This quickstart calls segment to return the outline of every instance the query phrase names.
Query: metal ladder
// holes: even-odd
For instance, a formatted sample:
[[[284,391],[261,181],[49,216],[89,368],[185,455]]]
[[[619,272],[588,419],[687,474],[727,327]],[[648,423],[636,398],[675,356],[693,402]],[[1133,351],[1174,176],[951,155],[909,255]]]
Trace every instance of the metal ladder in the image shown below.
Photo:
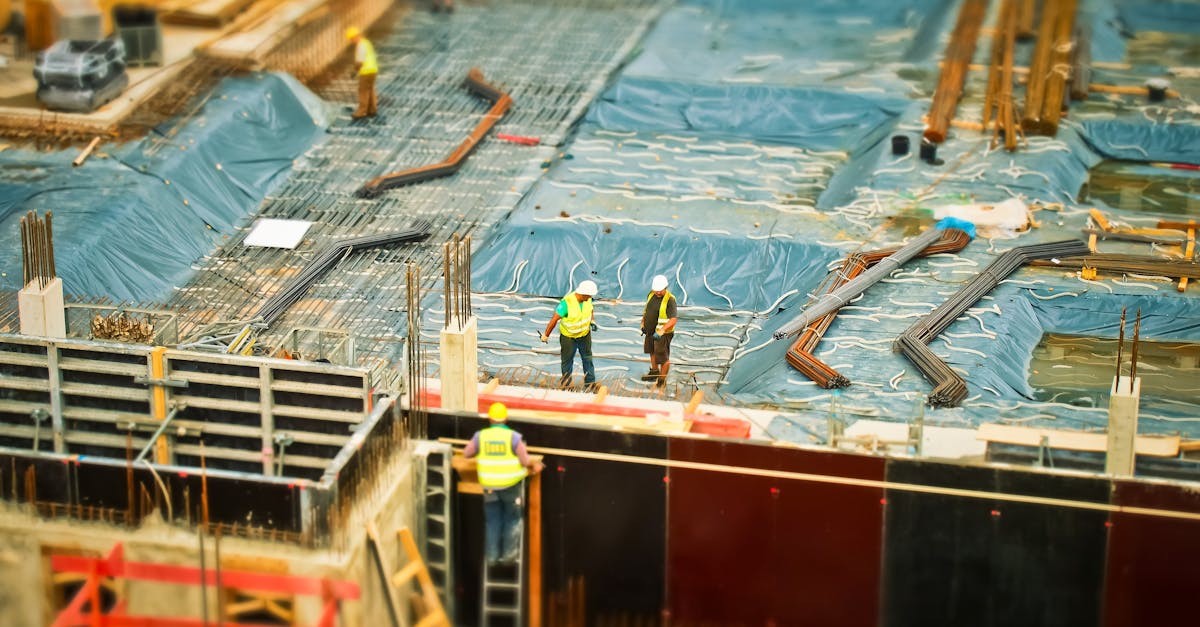
[[[448,592],[453,590],[452,554],[450,521],[451,467],[452,449],[449,444],[417,439],[413,457],[417,479],[415,504],[417,512],[417,541],[422,550],[429,573],[437,589],[438,594],[452,621],[454,604]]]
[[[486,550],[483,565],[482,592],[479,627],[523,627],[524,589],[524,552],[525,520],[524,511],[527,507],[527,494],[526,483],[522,481],[522,512],[519,535],[518,554],[517,561],[510,565],[489,565],[486,561]]]

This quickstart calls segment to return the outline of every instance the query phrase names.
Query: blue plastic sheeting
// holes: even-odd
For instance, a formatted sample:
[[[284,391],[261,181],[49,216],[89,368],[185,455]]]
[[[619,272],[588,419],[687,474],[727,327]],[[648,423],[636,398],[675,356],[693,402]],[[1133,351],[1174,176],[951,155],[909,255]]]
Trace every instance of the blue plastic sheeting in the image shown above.
[[[1153,0],[1118,0],[1118,17],[1128,30],[1139,32],[1149,31],[1200,34],[1200,11],[1194,1],[1165,2]]]
[[[10,150],[0,153],[0,250],[7,252],[0,260],[0,289],[16,290],[21,287],[19,220],[28,210],[53,211],[57,271],[68,293],[126,301],[153,301],[165,299],[173,288],[186,282],[192,263],[234,232],[235,226],[287,177],[294,160],[322,135],[325,123],[322,103],[288,75],[260,74],[222,82],[200,111],[169,141],[148,139],[131,144],[101,148],[110,158],[93,157],[80,168],[71,167],[78,150],[43,153]]]
[[[1092,148],[1106,158],[1134,161],[1167,161],[1200,165],[1200,127],[1195,125],[1134,123],[1123,121],[1104,120],[1086,122],[1083,126],[1083,137]]]
[[[907,107],[907,101],[814,89],[743,85],[735,86],[698,85],[644,78],[623,78],[589,110],[587,120],[609,130],[673,132],[678,131],[701,133],[714,137],[737,137],[754,141],[804,146],[811,150],[843,150],[877,140],[899,113]]]
[[[997,256],[1012,246],[1080,237],[1090,208],[1075,201],[1093,166],[1110,158],[1194,163],[1198,123],[1187,102],[1147,103],[1144,97],[1101,95],[1073,105],[1055,138],[1029,136],[1016,154],[989,147],[990,136],[955,128],[938,150],[941,166],[916,159],[937,67],[917,49],[941,53],[954,11],[930,21],[903,17],[917,3],[684,2],[667,11],[646,40],[643,53],[627,66],[536,185],[475,256],[476,287],[489,291],[480,314],[481,367],[493,369],[529,364],[546,373],[558,372],[557,346],[537,342],[556,299],[585,277],[599,281],[597,351],[601,376],[627,377],[645,370],[637,321],[651,274],[664,273],[681,299],[680,324],[672,356],[672,381],[719,382],[715,395],[730,401],[776,406],[789,415],[771,421],[769,435],[808,443],[821,437],[834,398],[840,416],[906,420],[917,414],[931,386],[892,346],[898,334],[950,297]],[[1045,332],[1114,335],[1121,305],[1144,308],[1143,339],[1196,340],[1196,298],[1175,295],[1170,283],[1137,279],[1085,281],[1072,271],[1025,267],[980,301],[935,340],[930,348],[965,376],[970,393],[962,408],[925,410],[930,424],[971,426],[997,421],[1058,428],[1101,428],[1107,410],[1034,400],[1026,375],[1032,351]],[[842,309],[815,353],[853,381],[844,391],[821,390],[782,359],[789,343],[771,338],[821,286],[829,263],[852,251],[897,246],[917,232],[938,205],[1003,201],[1015,197],[1047,206],[1032,211],[1039,226],[1021,234],[985,232],[962,252],[911,261]],[[1145,432],[1200,431],[1195,405],[1147,400],[1141,419]],[[1094,55],[1119,62],[1125,50],[1109,7],[1092,12]],[[984,76],[975,75],[956,117],[978,119]],[[1151,227],[1156,216],[1105,209],[1110,218]],[[1104,241],[1102,251],[1148,254],[1145,245]],[[893,155],[889,134],[909,137],[909,153]],[[1130,85],[1132,78],[1103,76],[1101,82]],[[885,224],[892,216],[917,219]],[[896,28],[854,27],[868,23]],[[816,25],[789,29],[792,22]]]
[[[836,0],[694,0],[666,13],[643,43],[643,51],[624,71],[625,76],[655,77],[697,83],[761,83],[779,85],[837,85],[844,79],[860,80],[869,74],[871,79],[864,84],[883,92],[882,86],[899,86],[894,73],[876,71],[878,67],[889,63],[926,61],[941,51],[940,32],[947,19],[953,23],[954,0],[871,0],[851,2]]]

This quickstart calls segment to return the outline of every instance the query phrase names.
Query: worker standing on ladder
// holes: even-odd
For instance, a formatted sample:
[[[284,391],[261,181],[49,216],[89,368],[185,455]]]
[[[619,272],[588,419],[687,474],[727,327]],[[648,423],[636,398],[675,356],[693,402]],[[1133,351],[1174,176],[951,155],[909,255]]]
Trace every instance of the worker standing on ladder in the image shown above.
[[[529,474],[535,474],[543,470],[543,464],[531,458],[521,434],[507,426],[507,407],[502,403],[492,403],[488,412],[490,426],[475,433],[463,452],[466,458],[477,457],[477,471],[484,498],[485,528],[485,553],[488,564],[515,563],[519,556],[522,510],[523,479]]]
[[[590,280],[583,280],[574,291],[567,294],[559,301],[554,314],[540,337],[542,343],[547,343],[550,335],[557,323],[559,328],[561,371],[560,387],[569,387],[572,382],[574,354],[578,351],[582,364],[585,377],[584,384],[590,390],[594,388],[596,379],[592,355],[592,341],[591,332],[595,330],[592,298],[598,291],[596,283]]]
[[[375,85],[378,72],[377,56],[373,44],[363,36],[359,28],[351,26],[345,31],[346,38],[355,44],[355,68],[358,79],[358,107],[352,115],[352,119],[359,119],[370,116],[375,116],[377,112],[377,101]]]
[[[677,304],[674,295],[667,289],[669,280],[663,275],[657,275],[652,279],[651,290],[648,295],[642,319],[641,331],[644,336],[644,352],[650,355],[650,368],[648,373],[642,376],[642,381],[652,381],[657,388],[665,386],[669,365],[670,347],[677,322]]]

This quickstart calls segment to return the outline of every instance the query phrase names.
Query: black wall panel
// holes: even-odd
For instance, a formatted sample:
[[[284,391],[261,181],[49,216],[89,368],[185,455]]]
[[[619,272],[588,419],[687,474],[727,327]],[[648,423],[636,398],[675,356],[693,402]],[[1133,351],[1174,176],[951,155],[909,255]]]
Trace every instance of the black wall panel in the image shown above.
[[[883,624],[890,626],[1026,625],[1059,626],[1098,624],[1105,553],[1107,512],[1097,510],[888,489],[885,528],[884,601]],[[905,460],[888,460],[887,481],[1100,503],[1108,502],[1108,483],[1103,480]]]

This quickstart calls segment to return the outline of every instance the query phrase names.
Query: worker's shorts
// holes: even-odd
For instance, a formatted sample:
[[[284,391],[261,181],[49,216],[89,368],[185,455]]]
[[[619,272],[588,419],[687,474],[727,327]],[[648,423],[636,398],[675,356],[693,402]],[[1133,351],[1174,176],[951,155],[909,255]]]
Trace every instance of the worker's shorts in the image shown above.
[[[654,340],[653,335],[649,334],[645,335],[643,349],[645,354],[652,355],[656,363],[661,363],[669,361],[670,351],[670,347],[674,333],[668,333],[660,336],[658,340]]]

